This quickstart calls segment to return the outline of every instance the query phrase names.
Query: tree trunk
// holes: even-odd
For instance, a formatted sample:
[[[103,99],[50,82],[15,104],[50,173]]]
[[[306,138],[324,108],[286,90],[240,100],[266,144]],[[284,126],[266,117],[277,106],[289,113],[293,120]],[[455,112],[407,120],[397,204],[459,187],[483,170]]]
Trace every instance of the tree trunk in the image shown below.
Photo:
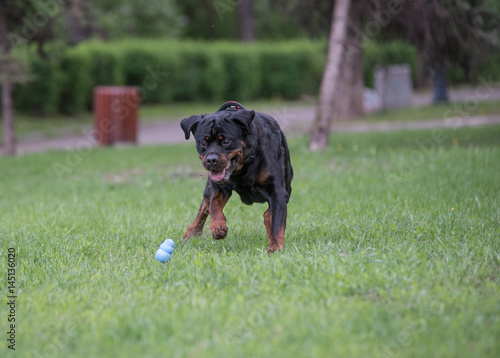
[[[12,102],[13,85],[9,73],[3,73],[1,77],[3,80],[1,84],[2,86],[1,94],[2,100],[2,116],[4,124],[4,155],[14,155],[16,152],[16,145],[14,125],[14,116]],[[3,1],[0,1],[0,38],[1,56],[4,61],[7,61],[9,57],[9,44],[7,34],[5,10]]]
[[[340,71],[339,75],[338,86],[342,91],[335,94],[333,100],[333,104],[335,111],[334,118],[343,119],[348,119],[358,117],[364,113],[364,103],[363,99],[364,91],[363,71],[361,34],[359,34],[361,26],[361,12],[358,5],[353,4],[350,7],[348,20],[346,41],[342,58]]]
[[[4,124],[4,155],[9,156],[16,154],[16,143],[14,125],[14,116],[12,102],[12,83],[6,79],[2,85],[2,116]]]
[[[246,42],[250,42],[256,40],[255,27],[254,4],[254,0],[239,0],[238,3],[238,17],[239,35],[241,40]]]
[[[312,128],[309,149],[315,151],[325,149],[329,143],[330,125],[335,113],[334,98],[336,91],[339,86],[339,78],[347,35],[347,23],[350,5],[350,0],[336,0],[332,20],[327,59],[323,75],[318,101],[315,121]]]

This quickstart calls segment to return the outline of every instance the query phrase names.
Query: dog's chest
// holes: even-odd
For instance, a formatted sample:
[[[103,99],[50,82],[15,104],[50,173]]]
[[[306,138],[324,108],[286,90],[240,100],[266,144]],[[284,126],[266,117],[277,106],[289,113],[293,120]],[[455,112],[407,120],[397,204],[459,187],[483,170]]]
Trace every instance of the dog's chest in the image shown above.
[[[250,205],[256,202],[259,203],[266,202],[266,200],[262,194],[260,190],[255,190],[255,188],[250,188],[249,190],[240,188],[239,188],[235,190],[239,195],[241,199],[241,201],[245,204]]]
[[[263,194],[264,193],[261,187],[258,186],[249,181],[242,180],[240,181],[233,181],[232,184],[231,189],[235,191],[240,195],[241,201],[245,204],[250,205],[254,203],[262,203],[267,201]]]

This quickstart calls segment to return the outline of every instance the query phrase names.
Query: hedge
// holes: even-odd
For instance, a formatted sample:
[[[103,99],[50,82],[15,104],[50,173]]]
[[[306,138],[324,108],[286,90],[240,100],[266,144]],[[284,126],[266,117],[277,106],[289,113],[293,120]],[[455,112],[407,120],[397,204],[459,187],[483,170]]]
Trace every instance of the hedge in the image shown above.
[[[15,108],[27,112],[34,114],[54,114],[58,112],[61,95],[65,80],[64,71],[61,71],[58,64],[53,60],[45,61],[34,55],[29,62],[30,69],[33,80],[25,84],[16,86],[14,101]]]
[[[140,86],[142,103],[170,103],[176,101],[222,101],[233,100],[244,101],[250,99],[277,97],[294,100],[304,94],[316,95],[319,88],[326,56],[326,41],[309,41],[303,40],[279,42],[259,42],[251,44],[224,41],[210,42],[159,40],[126,40],[108,43],[97,41],[89,41],[68,49],[58,58],[43,61],[34,53],[29,58],[32,73],[36,76],[36,81],[18,86],[15,92],[15,104],[18,109],[44,114],[63,113],[77,113],[91,108],[92,90],[96,85],[129,85]],[[363,43],[364,77],[366,86],[373,87],[373,69],[378,65],[409,63],[415,79],[416,73],[416,50],[402,40],[381,44],[373,42]]]
[[[487,81],[500,82],[500,52],[493,52],[484,61],[479,68],[478,73],[478,77],[481,77]]]
[[[93,87],[100,85],[132,85],[140,87],[143,103],[169,103],[175,101],[207,101],[244,100],[276,96],[291,99],[297,98],[303,93],[315,94],[320,83],[324,60],[325,42],[294,41],[290,42],[245,44],[233,42],[218,42],[208,43],[192,41],[129,40],[109,43],[90,41],[66,50],[58,60],[43,61],[36,56],[30,56],[32,72],[37,76],[36,81],[19,86],[15,93],[15,103],[19,109],[49,114],[56,112],[75,113],[90,109]]]

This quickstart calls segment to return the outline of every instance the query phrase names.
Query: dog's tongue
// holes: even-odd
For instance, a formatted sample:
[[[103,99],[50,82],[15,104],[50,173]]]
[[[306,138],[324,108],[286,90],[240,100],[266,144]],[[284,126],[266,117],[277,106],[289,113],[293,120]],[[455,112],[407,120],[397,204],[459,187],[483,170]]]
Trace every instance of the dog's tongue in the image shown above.
[[[225,168],[221,173],[217,173],[217,174],[212,172],[212,171],[209,172],[210,178],[215,182],[221,181],[224,178],[225,174]]]

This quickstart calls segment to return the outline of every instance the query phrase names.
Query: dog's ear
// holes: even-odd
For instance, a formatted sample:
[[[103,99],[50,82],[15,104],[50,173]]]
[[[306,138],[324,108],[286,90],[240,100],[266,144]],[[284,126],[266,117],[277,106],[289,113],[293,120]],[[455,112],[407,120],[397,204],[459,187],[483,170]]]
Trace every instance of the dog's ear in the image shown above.
[[[180,125],[183,130],[185,134],[185,138],[187,141],[190,137],[190,133],[192,132],[194,134],[199,123],[204,117],[204,115],[194,115],[189,117],[182,120]]]
[[[255,113],[252,109],[251,111],[245,110],[239,110],[234,113],[233,119],[235,123],[242,127],[243,131],[247,133],[249,133],[251,129],[251,124],[255,116]]]

